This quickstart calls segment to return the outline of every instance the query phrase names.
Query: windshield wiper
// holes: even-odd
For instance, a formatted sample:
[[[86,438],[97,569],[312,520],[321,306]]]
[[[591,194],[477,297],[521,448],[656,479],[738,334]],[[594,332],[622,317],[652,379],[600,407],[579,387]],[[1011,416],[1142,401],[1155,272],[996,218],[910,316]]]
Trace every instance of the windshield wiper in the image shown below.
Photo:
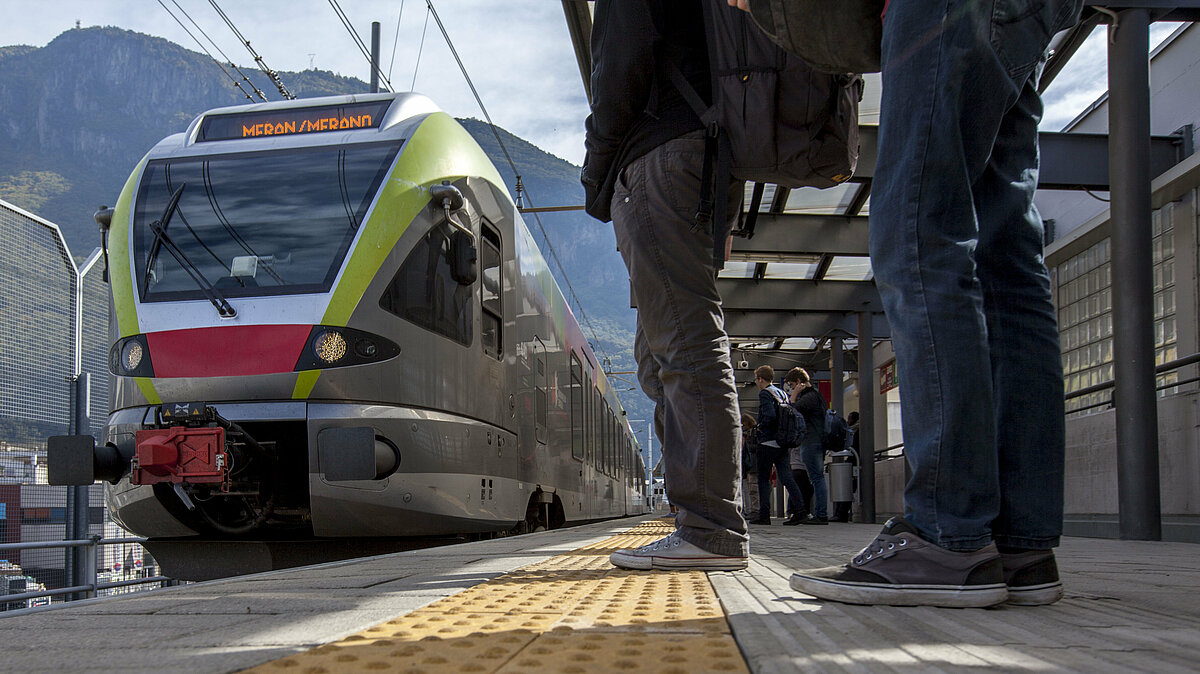
[[[205,276],[178,246],[167,233],[166,228],[177,209],[178,202],[187,183],[183,183],[172,195],[160,219],[149,223],[149,228],[155,234],[147,259],[142,294],[144,298],[149,288],[149,282],[154,263],[161,249],[165,247],[167,251],[193,280],[222,317],[230,318],[236,316],[236,310],[232,307],[224,296]]]

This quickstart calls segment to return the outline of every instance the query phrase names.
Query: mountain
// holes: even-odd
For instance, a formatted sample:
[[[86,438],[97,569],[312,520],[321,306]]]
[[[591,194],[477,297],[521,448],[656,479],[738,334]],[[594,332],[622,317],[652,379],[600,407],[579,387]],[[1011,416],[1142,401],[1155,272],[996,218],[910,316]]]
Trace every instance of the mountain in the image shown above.
[[[67,30],[42,48],[20,45],[0,48],[0,190],[1,198],[59,225],[77,259],[99,245],[99,235],[91,216],[98,205],[113,205],[128,175],[145,152],[165,136],[184,130],[196,116],[207,109],[249,102],[207,55],[193,52],[164,39],[112,27]],[[627,276],[616,247],[612,228],[576,211],[533,216],[525,219],[599,358],[611,357],[609,370],[629,372],[635,369],[632,354],[635,314],[629,307]],[[459,120],[484,148],[503,176],[511,194],[515,194],[515,175],[497,141],[497,134],[519,170],[528,202],[542,206],[582,204],[584,195],[578,179],[579,168],[507,132],[473,119]],[[299,98],[368,92],[368,83],[319,70],[279,73],[289,90]],[[630,418],[650,419],[651,406],[627,374],[615,381]],[[273,100],[281,98],[264,74],[246,71],[253,83]],[[555,258],[569,274],[569,285]],[[580,317],[580,302],[588,321]]]

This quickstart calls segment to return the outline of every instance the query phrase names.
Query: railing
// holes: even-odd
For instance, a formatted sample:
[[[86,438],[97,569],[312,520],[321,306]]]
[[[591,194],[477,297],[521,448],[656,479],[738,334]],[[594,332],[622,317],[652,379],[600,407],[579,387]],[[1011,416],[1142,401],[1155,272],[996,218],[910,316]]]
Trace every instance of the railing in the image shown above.
[[[902,457],[904,455],[903,450],[905,443],[901,442],[879,450],[874,451],[874,460],[877,462],[885,459]],[[901,450],[898,454],[890,455],[889,453],[897,449]]]
[[[85,548],[85,568],[90,570],[93,580],[90,584],[80,585],[14,594],[0,594],[0,604],[61,595],[83,595],[79,598],[86,598],[90,595],[97,595],[104,590],[153,583],[171,583],[173,579],[161,575],[110,582],[100,582],[97,562],[99,546],[143,543],[147,539],[135,537],[104,539],[97,536],[85,539],[0,544],[0,553],[12,550],[27,550],[65,548]]]
[[[1170,361],[1165,362],[1155,367],[1155,374],[1160,375],[1195,363],[1200,362],[1200,352]],[[1114,387],[1115,381],[1111,380],[1086,387],[1070,393],[1065,396],[1065,400],[1070,400],[1079,397],[1108,390]],[[1156,391],[1159,391],[1200,381],[1200,377],[1192,377],[1187,379],[1170,382],[1156,386]],[[1073,413],[1113,404],[1111,400],[1107,400],[1070,410]]]

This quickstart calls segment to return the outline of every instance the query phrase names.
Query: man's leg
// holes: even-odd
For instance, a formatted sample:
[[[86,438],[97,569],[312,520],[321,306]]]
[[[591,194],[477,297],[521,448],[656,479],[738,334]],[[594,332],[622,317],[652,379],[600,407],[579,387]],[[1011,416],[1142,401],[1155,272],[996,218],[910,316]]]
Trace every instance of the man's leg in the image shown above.
[[[887,603],[950,606],[988,606],[1008,598],[1009,567],[990,540],[992,523],[1001,514],[1000,475],[993,404],[993,363],[988,328],[996,319],[985,315],[985,273],[977,270],[977,250],[987,245],[992,232],[982,232],[976,211],[990,207],[977,203],[974,189],[987,173],[994,146],[1029,141],[1028,133],[996,143],[1012,110],[1022,106],[1030,78],[1051,35],[1078,15],[1078,0],[1048,0],[1039,4],[1009,0],[978,4],[967,0],[942,0],[935,11],[927,4],[903,3],[891,7],[884,26],[882,107],[879,151],[872,208],[871,249],[876,279],[891,325],[904,395],[905,450],[914,472],[905,494],[907,516],[891,520],[877,538],[846,566],[796,573],[791,587],[817,596],[855,603]],[[1019,169],[1022,179],[1037,180],[1035,165]]]
[[[699,132],[665,143],[629,165],[617,187],[612,208],[618,245],[629,271],[646,346],[658,366],[664,396],[663,425],[663,462],[669,500],[681,510],[676,520],[679,538],[714,554],[745,557],[749,546],[746,525],[738,508],[740,476],[740,421],[732,369],[711,259],[712,235],[692,225],[698,198],[704,147],[703,137]]]
[[[813,506],[812,510],[814,522],[828,521],[828,498],[826,482],[824,478],[824,461],[825,451],[822,445],[809,445],[802,448],[802,456],[813,491]]]

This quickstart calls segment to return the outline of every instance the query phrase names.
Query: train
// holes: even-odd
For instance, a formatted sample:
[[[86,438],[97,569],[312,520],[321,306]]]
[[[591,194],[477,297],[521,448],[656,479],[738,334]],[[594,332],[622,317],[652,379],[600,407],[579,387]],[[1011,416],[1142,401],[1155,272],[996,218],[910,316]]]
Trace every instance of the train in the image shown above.
[[[614,389],[565,300],[495,166],[464,128],[422,94],[384,93],[269,102],[209,110],[153,147],[132,171],[115,206],[99,210],[111,288],[111,409],[102,443],[88,435],[56,436],[47,442],[51,484],[105,483],[107,505],[115,522],[138,536],[181,544],[189,556],[206,544],[236,541],[360,541],[429,536],[521,533],[647,512],[645,463]]]

